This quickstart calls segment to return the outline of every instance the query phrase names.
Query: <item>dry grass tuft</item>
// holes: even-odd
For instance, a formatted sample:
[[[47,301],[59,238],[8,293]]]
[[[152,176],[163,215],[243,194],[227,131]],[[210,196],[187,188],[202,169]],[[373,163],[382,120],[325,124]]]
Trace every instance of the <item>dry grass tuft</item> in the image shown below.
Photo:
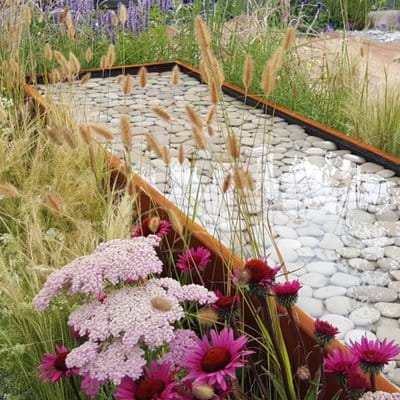
[[[203,150],[203,151],[207,149],[207,141],[203,133],[202,129],[199,129],[197,126],[193,125],[192,128],[192,136],[199,150]]]
[[[154,151],[155,154],[161,159],[163,159],[164,154],[163,149],[157,138],[156,138],[154,134],[150,133],[149,132],[146,136],[147,146],[149,151]]]

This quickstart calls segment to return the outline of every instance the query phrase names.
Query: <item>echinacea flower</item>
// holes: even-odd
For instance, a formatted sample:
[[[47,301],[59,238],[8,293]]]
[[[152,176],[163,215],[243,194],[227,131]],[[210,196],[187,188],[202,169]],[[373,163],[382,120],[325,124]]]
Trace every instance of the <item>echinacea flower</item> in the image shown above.
[[[58,382],[62,378],[66,376],[70,376],[77,375],[79,369],[75,368],[68,368],[66,365],[66,357],[68,356],[69,352],[67,348],[63,346],[55,345],[56,353],[51,353],[45,354],[41,357],[43,364],[39,365],[38,368],[41,369],[41,376],[44,381],[53,383]]]
[[[293,305],[297,302],[298,297],[298,293],[302,286],[297,279],[293,281],[287,281],[283,283],[276,283],[272,289],[277,298],[278,301],[282,306],[287,307]]]
[[[324,362],[324,368],[325,372],[330,373],[334,373],[341,381],[343,377],[347,377],[350,372],[359,369],[359,363],[357,357],[351,353],[344,351],[340,349],[335,349],[332,354],[327,355]]]
[[[224,392],[229,386],[229,381],[236,380],[236,369],[244,366],[245,362],[243,357],[253,352],[245,349],[248,339],[244,336],[234,339],[233,330],[225,327],[219,334],[214,330],[209,331],[211,340],[206,336],[201,339],[196,339],[196,346],[192,351],[188,353],[183,365],[188,370],[188,375],[183,378],[185,381],[189,380],[193,380],[193,385],[205,384],[213,386],[218,385]]]
[[[227,296],[223,295],[221,291],[217,290],[215,293],[217,297],[217,301],[210,306],[215,310],[216,310],[221,317],[227,320],[233,317],[236,317],[240,304],[240,296],[236,295]]]
[[[378,340],[370,340],[365,336],[363,336],[360,342],[350,342],[350,350],[359,360],[361,368],[366,372],[372,374],[377,374],[381,373],[385,365],[399,355],[400,351],[400,346],[393,341],[389,342],[385,339],[382,343]]]
[[[158,363],[156,361],[152,361],[149,368],[147,367],[144,368],[144,378],[140,380],[136,381],[128,377],[124,378],[118,387],[115,393],[115,398],[119,400],[150,400],[154,399],[161,400],[181,400],[182,398],[178,391],[178,384],[174,379],[174,373],[171,369],[170,364],[166,362]]]
[[[335,335],[339,333],[339,330],[335,327],[333,326],[329,323],[325,321],[317,319],[314,324],[314,334],[319,345],[323,346],[327,345],[332,342],[335,337]]]
[[[143,219],[141,224],[136,226],[131,236],[132,238],[142,236],[157,235],[155,236],[162,237],[168,233],[171,225],[168,221],[164,220],[160,220],[159,218],[155,217],[148,217]]]
[[[264,259],[250,259],[245,263],[244,267],[244,271],[247,276],[249,289],[257,294],[265,294],[275,283],[275,279],[276,275],[280,269],[280,266],[273,268],[270,267]]]
[[[185,252],[179,255],[177,264],[176,265],[180,270],[186,272],[194,270],[203,270],[209,262],[211,257],[211,253],[206,249],[202,247],[198,247],[196,248],[191,248]]]

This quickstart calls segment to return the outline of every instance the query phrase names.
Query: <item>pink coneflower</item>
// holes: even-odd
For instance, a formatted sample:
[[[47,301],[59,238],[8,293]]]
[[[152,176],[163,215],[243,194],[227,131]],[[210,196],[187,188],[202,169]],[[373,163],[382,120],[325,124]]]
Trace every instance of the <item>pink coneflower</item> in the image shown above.
[[[264,259],[250,259],[245,263],[243,271],[247,277],[248,281],[248,288],[257,295],[265,295],[269,290],[275,283],[275,278],[277,273],[280,269],[280,266],[273,268],[270,267]]]
[[[132,238],[142,236],[148,236],[152,234],[161,237],[168,233],[171,225],[168,221],[164,220],[160,220],[155,217],[148,217],[143,219],[141,224],[136,226],[131,236]]]
[[[361,368],[366,372],[372,374],[377,374],[381,373],[385,365],[399,355],[400,351],[400,347],[393,341],[389,342],[385,339],[382,343],[378,340],[368,340],[366,336],[363,336],[360,342],[351,342],[350,349],[352,352],[359,360]]]
[[[193,270],[203,270],[209,262],[211,257],[211,253],[206,249],[202,247],[198,247],[196,248],[191,248],[185,252],[179,255],[177,264],[175,265],[182,271],[187,272]]]
[[[325,359],[324,364],[324,368],[325,372],[330,373],[334,373],[338,378],[342,378],[347,377],[350,371],[358,370],[359,364],[357,357],[351,353],[345,352],[340,349],[335,349],[332,354],[328,355]]]
[[[115,398],[121,400],[151,400],[155,399],[160,400],[181,400],[182,398],[178,391],[178,385],[174,378],[174,374],[171,370],[170,364],[166,362],[158,363],[155,361],[151,361],[150,368],[144,367],[144,379],[136,381],[128,377],[124,378],[115,393]]]
[[[302,286],[297,279],[291,282],[287,281],[283,283],[276,283],[272,289],[277,298],[277,299],[282,306],[287,307],[293,305],[297,302],[298,297],[298,293]]]
[[[339,329],[333,326],[329,323],[325,321],[317,319],[314,324],[314,334],[319,345],[323,346],[327,345],[332,342],[335,337],[335,335],[339,333]]]
[[[67,348],[63,346],[55,345],[56,352],[52,353],[44,354],[41,359],[43,363],[37,367],[42,370],[41,375],[43,381],[48,382],[54,383],[58,381],[62,378],[66,376],[72,376],[78,374],[78,369],[74,368],[68,368],[66,365],[66,357],[68,356],[69,352]]]
[[[213,386],[218,385],[224,392],[228,388],[230,380],[236,380],[236,369],[242,367],[245,363],[243,357],[253,352],[244,349],[248,339],[244,336],[234,339],[233,330],[225,327],[219,334],[214,330],[210,331],[211,342],[206,335],[201,339],[196,339],[197,347],[188,353],[183,365],[188,370],[188,374],[183,380],[193,380],[193,385],[206,384]]]
[[[227,319],[231,318],[236,316],[238,309],[240,305],[240,296],[236,295],[231,296],[227,296],[223,295],[221,291],[217,290],[215,293],[218,299],[211,307],[218,312],[218,313],[222,318]]]

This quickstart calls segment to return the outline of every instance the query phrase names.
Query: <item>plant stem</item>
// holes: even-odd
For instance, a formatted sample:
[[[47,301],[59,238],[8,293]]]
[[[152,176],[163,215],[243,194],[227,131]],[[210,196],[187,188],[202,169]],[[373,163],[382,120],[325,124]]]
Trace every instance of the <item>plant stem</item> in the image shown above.
[[[278,343],[275,334],[271,317],[269,311],[267,307],[266,299],[262,296],[257,296],[260,304],[264,319],[265,324],[268,332],[277,357],[283,380],[286,396],[288,400],[292,399],[287,371],[286,370],[284,360],[281,353],[279,344]]]
[[[370,373],[370,378],[371,388],[372,392],[376,392],[376,377],[374,373]]]
[[[298,337],[301,345],[304,358],[303,362],[306,363],[307,356],[306,353],[306,349],[303,337],[299,329],[299,327],[296,320],[294,316],[293,309],[291,305],[290,305],[286,307],[291,323],[295,326]]]
[[[324,364],[325,350],[324,346],[321,346],[320,349],[320,369],[321,373],[320,377],[321,387],[321,391],[318,396],[318,398],[320,398],[322,400],[324,399],[326,383],[326,378],[324,368]]]
[[[71,376],[69,380],[72,387],[72,388],[77,400],[81,400],[81,396],[80,396],[78,388],[77,389],[76,384],[73,378],[73,376],[72,378]]]

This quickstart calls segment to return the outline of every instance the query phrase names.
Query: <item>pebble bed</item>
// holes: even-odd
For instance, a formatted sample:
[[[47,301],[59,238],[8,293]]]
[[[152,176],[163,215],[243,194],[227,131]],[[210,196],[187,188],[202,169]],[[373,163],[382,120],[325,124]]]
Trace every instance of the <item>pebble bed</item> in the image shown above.
[[[400,31],[388,31],[377,29],[370,29],[372,30],[354,31],[348,31],[347,33],[352,36],[364,38],[373,41],[383,43],[396,43],[400,42]]]
[[[196,211],[196,220],[234,251],[243,248],[242,256],[254,256],[251,250],[256,245],[277,262],[277,257],[266,232],[267,215],[273,227],[273,232],[290,272],[290,278],[298,278],[302,285],[298,305],[313,317],[327,320],[340,329],[339,339],[346,343],[366,335],[371,338],[390,339],[400,343],[400,179],[395,173],[346,150],[338,150],[335,143],[307,134],[301,126],[289,124],[282,119],[263,114],[261,110],[254,109],[229,96],[224,96],[224,114],[220,109],[214,125],[215,135],[209,138],[209,150],[196,152],[197,161],[192,169],[187,161],[182,167],[176,160],[178,145],[183,143],[188,154],[194,147],[190,126],[184,107],[188,102],[205,117],[210,106],[207,86],[184,74],[178,87],[170,84],[170,73],[150,73],[147,87],[143,90],[136,84],[133,92],[125,98],[115,78],[95,78],[84,84],[74,84],[72,90],[62,83],[39,88],[51,101],[64,103],[72,108],[73,115],[83,123],[101,123],[109,127],[115,134],[112,151],[122,157],[122,146],[118,126],[122,113],[129,113],[134,132],[132,156],[135,170],[190,216]],[[231,167],[225,143],[227,120],[231,128],[240,137],[242,160],[255,178],[256,188],[246,210],[246,218],[237,210],[232,190],[222,195],[221,184]],[[169,146],[173,158],[168,171],[162,161],[146,150],[145,135],[148,131],[154,133],[161,143]],[[390,380],[400,385],[400,363],[393,362],[384,370]],[[150,110],[155,104],[166,108],[174,117],[172,123],[164,122]],[[248,235],[248,223],[253,234]]]

